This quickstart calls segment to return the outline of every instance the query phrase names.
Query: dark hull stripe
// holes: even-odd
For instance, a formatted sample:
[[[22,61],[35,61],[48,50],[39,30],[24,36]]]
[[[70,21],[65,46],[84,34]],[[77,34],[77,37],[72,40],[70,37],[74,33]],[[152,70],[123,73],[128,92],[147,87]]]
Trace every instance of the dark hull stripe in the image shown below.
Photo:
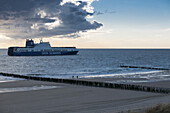
[[[75,55],[79,52],[77,51],[69,51],[71,52],[65,51],[61,51],[63,52],[11,52],[9,53],[8,51],[8,55],[11,56],[48,56],[61,55]]]

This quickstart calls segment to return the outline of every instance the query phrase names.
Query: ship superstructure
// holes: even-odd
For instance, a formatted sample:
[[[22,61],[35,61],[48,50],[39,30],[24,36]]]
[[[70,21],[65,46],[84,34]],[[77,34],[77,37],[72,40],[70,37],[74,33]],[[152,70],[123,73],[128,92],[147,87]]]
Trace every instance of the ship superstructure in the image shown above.
[[[44,42],[41,40],[40,39],[40,43],[36,43],[36,45],[32,39],[27,39],[26,42],[26,46],[24,47],[9,47],[8,50],[8,55],[11,56],[41,56],[56,55],[75,55],[77,54],[79,50],[75,47],[51,47],[50,43],[48,42]]]

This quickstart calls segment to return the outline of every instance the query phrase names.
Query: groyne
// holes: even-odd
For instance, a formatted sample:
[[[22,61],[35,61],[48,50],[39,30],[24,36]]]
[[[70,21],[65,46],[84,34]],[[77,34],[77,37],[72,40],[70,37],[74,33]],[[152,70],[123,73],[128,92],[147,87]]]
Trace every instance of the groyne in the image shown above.
[[[120,65],[120,67],[125,68],[137,68],[146,69],[159,70],[170,70],[170,69],[166,68],[161,68],[149,67],[137,66],[132,66],[124,65]]]
[[[78,85],[86,86],[97,87],[107,88],[122,89],[127,90],[142,91],[147,92],[162,93],[166,93],[166,94],[170,93],[170,89],[166,88],[154,87],[138,85],[130,84],[126,84],[110,83],[104,82],[92,81],[88,81],[77,79],[70,79],[54,78],[39,77],[31,76],[27,76],[15,74],[4,73],[0,73],[0,75],[11,77],[21,78],[30,80],[45,81],[51,82],[62,83]]]

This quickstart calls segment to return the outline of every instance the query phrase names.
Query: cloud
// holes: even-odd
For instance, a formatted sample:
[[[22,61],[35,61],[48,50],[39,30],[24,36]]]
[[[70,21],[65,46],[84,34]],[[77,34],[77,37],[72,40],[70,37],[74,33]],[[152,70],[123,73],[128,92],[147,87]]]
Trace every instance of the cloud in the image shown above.
[[[116,11],[111,11],[105,10],[104,12],[98,11],[94,11],[94,14],[97,15],[110,14],[116,13]]]
[[[163,31],[170,31],[170,28],[168,28]]]
[[[78,33],[81,32],[85,32],[89,30],[92,30],[97,29],[103,26],[103,24],[96,21],[89,22],[87,19],[88,16],[93,16],[94,14],[93,8],[91,5],[92,1],[93,2],[97,0],[46,0],[0,0],[0,34],[3,34],[8,37],[15,38],[31,38],[48,37],[52,37],[73,36],[78,37]]]

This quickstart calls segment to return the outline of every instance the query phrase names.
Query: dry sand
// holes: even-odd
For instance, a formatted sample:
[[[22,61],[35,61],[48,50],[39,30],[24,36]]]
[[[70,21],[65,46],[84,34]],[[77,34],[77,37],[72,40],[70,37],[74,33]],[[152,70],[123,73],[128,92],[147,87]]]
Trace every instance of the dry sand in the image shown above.
[[[99,88],[83,86],[79,86],[66,84],[53,83],[49,82],[44,82],[28,80],[22,80],[20,81],[8,82],[4,83],[0,83],[0,91],[4,88],[14,88],[23,87],[42,86],[40,85],[49,86],[60,86],[60,88],[48,89],[32,91],[22,91],[16,92],[0,93],[0,113],[116,113],[122,111],[127,111],[130,109],[138,109],[150,107],[156,105],[154,104],[163,103],[170,103],[170,95],[166,94],[162,94],[146,92],[134,91],[126,90]],[[151,85],[164,87],[164,86],[169,88],[170,84],[170,81],[165,82],[149,83],[145,85]]]

